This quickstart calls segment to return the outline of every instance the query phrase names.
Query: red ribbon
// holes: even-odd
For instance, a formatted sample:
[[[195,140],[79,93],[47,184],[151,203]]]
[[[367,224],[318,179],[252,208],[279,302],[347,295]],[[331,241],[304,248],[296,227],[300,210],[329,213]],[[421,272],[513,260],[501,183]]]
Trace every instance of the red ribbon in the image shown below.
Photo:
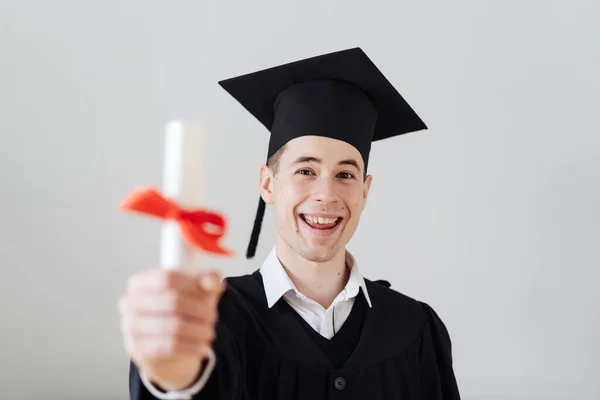
[[[184,209],[174,202],[161,195],[157,190],[151,187],[144,187],[135,190],[121,203],[120,208],[126,211],[133,211],[153,216],[165,220],[175,220],[178,224],[185,239],[192,245],[201,248],[206,251],[217,254],[232,255],[231,251],[220,246],[219,241],[224,235],[226,230],[226,225],[224,217],[216,213],[203,210],[188,210]],[[215,233],[205,230],[206,224],[209,224],[217,228],[219,232]]]

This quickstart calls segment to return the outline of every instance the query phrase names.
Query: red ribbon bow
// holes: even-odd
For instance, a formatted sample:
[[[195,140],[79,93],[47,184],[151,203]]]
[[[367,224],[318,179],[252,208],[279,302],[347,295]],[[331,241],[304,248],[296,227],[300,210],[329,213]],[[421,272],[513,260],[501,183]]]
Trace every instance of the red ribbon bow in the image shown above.
[[[219,214],[202,210],[186,210],[182,208],[177,204],[161,195],[157,190],[151,187],[145,187],[134,190],[120,205],[121,210],[138,212],[160,218],[164,220],[175,220],[179,225],[182,233],[184,237],[189,243],[206,251],[217,254],[232,255],[231,251],[220,246],[218,242],[225,234],[225,219]],[[218,227],[219,233],[208,232],[205,228],[206,223]]]

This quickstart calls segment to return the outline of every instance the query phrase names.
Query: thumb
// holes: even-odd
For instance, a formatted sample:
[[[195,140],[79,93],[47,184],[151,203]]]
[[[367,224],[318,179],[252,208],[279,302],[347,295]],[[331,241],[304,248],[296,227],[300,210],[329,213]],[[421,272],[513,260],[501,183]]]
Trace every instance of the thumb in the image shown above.
[[[224,290],[224,283],[220,274],[216,271],[212,271],[204,274],[200,276],[197,280],[197,282],[202,290],[211,293],[218,293]]]

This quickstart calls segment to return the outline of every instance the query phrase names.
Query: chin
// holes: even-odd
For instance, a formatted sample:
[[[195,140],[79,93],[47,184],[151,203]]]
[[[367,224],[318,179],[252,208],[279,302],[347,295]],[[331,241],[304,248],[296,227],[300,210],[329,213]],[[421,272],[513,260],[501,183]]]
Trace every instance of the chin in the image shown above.
[[[322,263],[331,261],[337,254],[340,248],[337,244],[334,246],[314,246],[302,248],[298,253],[305,259],[309,261],[314,262]]]

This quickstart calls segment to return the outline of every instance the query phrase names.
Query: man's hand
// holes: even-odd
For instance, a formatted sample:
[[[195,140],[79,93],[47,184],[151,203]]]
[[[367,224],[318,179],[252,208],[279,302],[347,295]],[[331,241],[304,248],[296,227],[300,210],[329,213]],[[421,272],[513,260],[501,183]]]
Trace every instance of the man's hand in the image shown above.
[[[224,285],[219,274],[214,272],[195,275],[181,271],[156,268],[143,271],[129,279],[126,292],[119,301],[119,308],[125,348],[129,356],[138,368],[146,373],[150,380],[165,391],[180,390],[193,384],[199,373],[202,364],[215,337],[215,328],[219,300],[224,291]]]

